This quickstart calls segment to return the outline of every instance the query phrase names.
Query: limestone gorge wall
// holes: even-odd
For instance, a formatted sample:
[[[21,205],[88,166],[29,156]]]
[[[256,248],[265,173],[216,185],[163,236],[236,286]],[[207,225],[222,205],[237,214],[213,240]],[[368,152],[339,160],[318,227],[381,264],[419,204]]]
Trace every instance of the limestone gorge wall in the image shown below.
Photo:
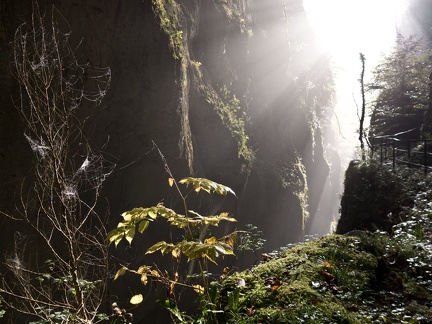
[[[177,203],[174,190],[167,185],[167,174],[152,141],[159,146],[176,178],[191,176],[205,177],[232,187],[239,198],[223,201],[223,210],[230,210],[239,221],[238,227],[251,222],[264,232],[268,250],[302,238],[312,219],[319,214],[318,204],[330,171],[324,156],[326,143],[323,138],[329,124],[332,83],[328,62],[315,46],[302,2],[295,0],[111,0],[69,0],[52,2],[70,24],[71,42],[77,44],[77,58],[94,66],[110,66],[112,71],[111,87],[102,105],[91,110],[86,132],[96,146],[103,147],[108,156],[117,163],[117,168],[105,185],[105,193],[110,204],[111,226],[115,226],[122,212],[133,207],[153,205],[162,199],[172,207]],[[8,202],[25,174],[31,155],[30,147],[22,139],[23,132],[9,99],[14,78],[2,77],[1,110],[1,191]],[[29,14],[31,1],[1,1],[15,19],[1,19],[3,37],[1,71],[8,70],[10,47],[14,28]],[[208,202],[198,202],[211,213],[220,210],[222,203],[216,200],[212,205]],[[146,237],[153,243],[159,233],[150,230]],[[42,8],[50,7],[52,1],[41,1]],[[2,200],[2,206],[11,207]]]

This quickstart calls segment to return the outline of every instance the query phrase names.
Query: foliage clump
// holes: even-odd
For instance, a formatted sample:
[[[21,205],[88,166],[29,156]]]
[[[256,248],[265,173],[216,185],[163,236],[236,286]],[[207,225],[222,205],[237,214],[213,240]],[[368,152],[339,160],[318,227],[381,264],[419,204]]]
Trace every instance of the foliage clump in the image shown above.
[[[195,211],[188,209],[186,201],[189,195],[194,192],[203,192],[225,196],[229,194],[236,195],[230,188],[204,178],[187,177],[179,181],[175,181],[161,152],[159,151],[164,162],[166,170],[170,176],[169,185],[175,187],[183,202],[184,214],[180,214],[160,203],[156,206],[145,208],[135,208],[122,214],[123,220],[116,228],[109,232],[107,240],[117,246],[124,238],[131,244],[137,232],[142,233],[149,227],[150,223],[159,219],[164,219],[172,229],[180,229],[185,231],[180,241],[175,242],[171,235],[171,242],[159,241],[147,249],[146,254],[151,254],[158,251],[165,255],[171,256],[173,265],[170,270],[162,270],[157,264],[149,265],[142,265],[136,270],[130,269],[123,264],[115,275],[114,280],[128,272],[133,273],[139,276],[142,284],[146,286],[150,280],[154,283],[160,283],[167,291],[167,299],[158,301],[160,305],[169,310],[173,321],[185,323],[194,321],[192,317],[180,311],[178,307],[178,300],[180,293],[176,293],[176,289],[185,288],[193,289],[198,295],[198,299],[203,308],[202,314],[198,316],[199,320],[210,322],[214,321],[214,310],[215,286],[211,284],[211,274],[209,270],[209,262],[217,265],[217,260],[230,255],[234,255],[234,246],[237,241],[239,232],[235,231],[220,237],[212,233],[211,228],[216,227],[223,221],[236,222],[235,218],[230,217],[227,212],[223,212],[218,215],[204,216]],[[130,304],[135,305],[140,304],[144,299],[143,294],[136,294],[130,298]],[[181,258],[186,256],[189,266],[189,272],[187,277],[183,272]],[[188,194],[183,194],[179,187],[180,183],[189,188]],[[194,266],[198,266],[198,273],[192,273]]]
[[[412,202],[410,195],[410,188],[411,184],[408,178],[408,174],[402,170],[392,171],[386,166],[373,161],[364,162],[358,161],[351,161],[345,174],[345,187],[341,202],[341,216],[337,228],[337,233],[342,234],[354,230],[372,230],[378,229],[390,231],[395,222],[399,222],[399,215],[403,210],[405,206],[409,206]]]

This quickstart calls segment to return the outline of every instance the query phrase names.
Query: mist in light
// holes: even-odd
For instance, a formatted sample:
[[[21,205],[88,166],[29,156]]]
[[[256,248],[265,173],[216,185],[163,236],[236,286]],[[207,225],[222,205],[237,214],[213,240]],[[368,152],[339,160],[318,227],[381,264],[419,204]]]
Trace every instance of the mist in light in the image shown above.
[[[331,56],[336,95],[336,104],[332,123],[336,138],[332,148],[337,150],[341,158],[341,171],[345,170],[350,160],[356,157],[356,147],[359,147],[358,133],[359,123],[359,110],[362,105],[359,80],[361,71],[360,53],[364,54],[366,58],[365,82],[371,81],[371,72],[381,59],[393,49],[401,19],[407,6],[407,0],[304,0],[304,8],[312,25],[321,50]],[[311,233],[320,233],[324,224],[321,216],[317,214],[311,227]],[[322,195],[319,207],[320,212],[328,209],[325,194]]]
[[[361,105],[359,79],[361,68],[359,53],[363,53],[366,58],[366,69],[365,78],[366,82],[371,79],[371,71],[385,54],[389,53],[394,45],[401,18],[407,6],[407,0],[304,0],[304,6],[313,27],[322,49],[331,55],[335,80],[337,103],[335,110],[340,126],[340,132],[342,136],[341,146],[347,155],[345,163],[352,157],[353,149],[358,143],[358,109]],[[339,124],[334,126],[339,128]]]

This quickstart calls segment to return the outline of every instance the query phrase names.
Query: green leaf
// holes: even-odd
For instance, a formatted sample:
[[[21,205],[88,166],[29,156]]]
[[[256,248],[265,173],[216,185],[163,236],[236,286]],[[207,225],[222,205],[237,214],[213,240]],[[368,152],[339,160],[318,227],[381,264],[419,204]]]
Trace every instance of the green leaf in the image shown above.
[[[135,227],[133,224],[132,226],[128,226],[125,232],[125,237],[127,241],[128,241],[130,245],[131,244],[135,234]]]
[[[192,322],[192,318],[191,318],[180,311],[177,306],[174,302],[168,299],[164,300],[158,300],[157,302],[163,307],[169,311],[172,315],[176,317],[180,324],[181,323],[188,323]]]
[[[160,250],[162,254],[163,254],[170,251],[174,248],[174,245],[172,244],[168,244],[168,243],[164,241],[160,241],[152,246],[147,250],[145,254],[150,254]]]
[[[115,244],[115,246],[117,246],[124,236],[124,228],[115,228],[108,233],[108,237],[107,238],[110,244],[114,242]]]
[[[230,245],[227,244],[218,240],[214,237],[209,237],[211,238],[206,239],[204,243],[197,242],[193,241],[184,241],[177,245],[181,247],[182,253],[187,256],[189,260],[200,258],[208,259],[210,261],[216,264],[216,260],[220,254],[225,255],[235,255]]]
[[[185,218],[184,216],[180,215],[182,221],[187,225],[187,224],[195,226],[200,225],[207,225],[218,226],[221,221],[227,221],[234,222],[238,221],[235,218],[229,217],[229,213],[224,212],[219,215],[213,216],[203,216],[196,212],[192,210],[188,210],[189,214],[194,215],[196,216],[193,218]]]
[[[145,220],[144,220],[140,222],[138,226],[138,230],[141,234],[142,233],[147,229],[149,225],[149,221]]]
[[[125,211],[127,212],[122,213],[122,217],[123,217],[125,222],[135,222],[146,217],[148,212],[148,208],[147,208],[137,207],[139,208],[135,208],[130,211]]]
[[[158,218],[157,217],[157,210],[156,210],[152,208],[153,209],[149,209],[148,212],[148,216],[154,219]]]
[[[128,269],[127,267],[123,266],[116,272],[116,273],[114,277],[114,281],[124,274]]]
[[[184,178],[179,181],[180,184],[184,184],[187,186],[191,185],[196,192],[203,190],[210,194],[215,193],[222,196],[226,196],[228,193],[232,194],[236,196],[234,192],[231,188],[228,187],[207,179],[205,178],[200,178],[186,177],[188,178]]]

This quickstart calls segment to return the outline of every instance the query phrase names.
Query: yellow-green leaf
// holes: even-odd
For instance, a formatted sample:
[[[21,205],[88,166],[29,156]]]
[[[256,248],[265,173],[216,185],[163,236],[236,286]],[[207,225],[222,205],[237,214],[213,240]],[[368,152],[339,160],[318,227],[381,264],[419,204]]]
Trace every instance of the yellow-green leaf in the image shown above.
[[[130,245],[134,237],[135,233],[135,226],[130,226],[132,227],[129,227],[127,231],[125,233],[125,237],[127,241],[128,241]]]
[[[124,236],[124,228],[116,228],[114,229],[108,233],[108,237],[107,238],[110,243],[115,243],[115,246],[117,246]]]
[[[138,231],[141,233],[145,232],[143,231],[146,230],[149,225],[149,221],[145,220],[144,220],[140,222],[138,226]]]
[[[116,237],[114,241],[116,248],[117,246],[123,238],[124,236],[124,234],[121,235]]]
[[[234,191],[230,188],[228,187],[207,179],[205,178],[198,178],[189,177],[182,179],[178,182],[181,184],[185,184],[187,186],[191,185],[196,192],[199,192],[201,189],[205,191],[210,194],[212,193],[216,193],[220,195],[225,196],[229,193],[233,194],[235,197],[235,195]]]
[[[159,242],[158,242],[149,248],[146,252],[146,254],[150,254],[155,252],[159,250],[163,250],[163,252],[166,248],[167,244],[165,241],[161,241]]]
[[[204,242],[204,243],[209,245],[213,245],[218,243],[217,238],[214,236],[207,238]]]
[[[158,218],[157,217],[157,212],[155,210],[151,209],[149,209],[148,214],[148,216],[154,219]]]
[[[130,222],[132,218],[132,214],[128,212],[125,212],[120,215],[123,217],[123,218],[125,222]]]
[[[237,222],[237,220],[235,218],[229,217],[229,213],[225,212],[224,212],[220,214],[219,217],[224,220],[232,222]]]
[[[195,289],[193,290],[199,294],[204,294],[204,287],[203,287],[199,285],[193,285],[191,286]]]
[[[149,267],[144,265],[142,266],[140,266],[136,272],[137,274],[141,274],[146,273],[149,269]]]
[[[133,296],[132,296],[130,300],[130,304],[136,305],[141,303],[143,301],[143,297],[142,294],[138,294]]]
[[[116,273],[114,277],[114,281],[115,280],[119,277],[123,275],[128,269],[127,267],[123,266],[116,272]]]
[[[152,276],[156,278],[160,278],[160,275],[158,271],[156,270],[151,270],[150,272]]]
[[[178,258],[180,256],[181,252],[179,248],[174,248],[171,253],[173,254],[171,255],[175,258]]]

